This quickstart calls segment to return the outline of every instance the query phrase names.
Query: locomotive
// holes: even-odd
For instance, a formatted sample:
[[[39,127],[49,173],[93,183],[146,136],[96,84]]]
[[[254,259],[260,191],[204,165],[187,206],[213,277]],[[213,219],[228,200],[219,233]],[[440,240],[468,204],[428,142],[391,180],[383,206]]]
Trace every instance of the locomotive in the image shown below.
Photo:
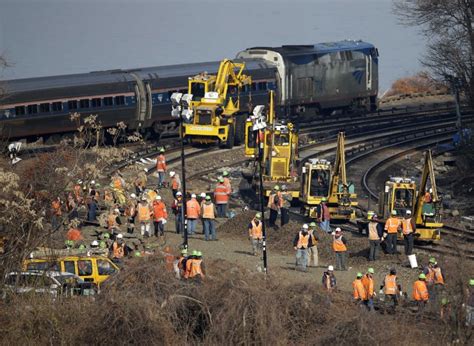
[[[3,140],[22,139],[34,141],[41,137],[46,142],[56,142],[76,130],[77,123],[70,120],[70,113],[97,114],[103,128],[112,127],[121,121],[127,125],[128,130],[137,131],[147,135],[158,136],[177,131],[177,120],[171,117],[171,95],[175,92],[187,93],[188,77],[204,72],[217,73],[220,61],[131,69],[110,70],[76,74],[1,81],[2,88],[7,91],[0,101],[0,136]],[[378,51],[371,43],[346,40],[312,45],[297,45],[277,47],[259,47],[249,48],[238,53],[235,60],[245,62],[246,73],[252,77],[252,84],[240,91],[250,100],[249,106],[266,103],[269,90],[276,91],[278,107],[276,112],[280,116],[301,116],[319,114],[328,114],[337,109],[343,110],[361,108],[372,111],[377,105],[378,79]]]

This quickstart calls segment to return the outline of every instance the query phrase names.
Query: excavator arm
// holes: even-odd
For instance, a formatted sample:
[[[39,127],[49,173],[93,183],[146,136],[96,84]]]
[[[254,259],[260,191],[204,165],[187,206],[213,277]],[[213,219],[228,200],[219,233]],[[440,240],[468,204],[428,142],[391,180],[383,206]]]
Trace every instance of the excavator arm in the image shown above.
[[[334,174],[330,186],[329,196],[335,196],[338,192],[339,184],[342,184],[343,188],[343,198],[346,193],[348,198],[349,196],[348,187],[346,173],[345,150],[344,137],[344,133],[339,131],[337,142],[337,146],[336,157],[334,165]]]
[[[228,59],[224,59],[220,64],[217,76],[216,78],[215,89],[214,91],[224,100],[226,99],[229,86],[237,86],[239,87],[247,84],[251,84],[251,77],[244,74],[243,73],[245,67],[245,63],[236,63]]]
[[[434,205],[439,202],[439,198],[437,193],[437,189],[434,170],[431,150],[427,150],[425,153],[424,165],[418,190],[417,199],[415,207],[414,213],[416,217],[416,223],[421,224],[423,219],[422,217],[422,213],[424,202],[424,198],[429,177],[431,184],[432,193],[431,191],[431,201]]]

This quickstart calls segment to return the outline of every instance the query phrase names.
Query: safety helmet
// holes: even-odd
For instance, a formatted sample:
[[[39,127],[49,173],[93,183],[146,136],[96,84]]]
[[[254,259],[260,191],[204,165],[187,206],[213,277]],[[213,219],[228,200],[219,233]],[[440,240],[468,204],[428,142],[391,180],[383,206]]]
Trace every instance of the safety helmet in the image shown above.
[[[360,278],[364,275],[360,272],[357,273],[357,278]]]
[[[93,240],[91,243],[92,248],[93,247],[95,247],[99,246],[99,242],[97,240]]]
[[[206,195],[205,200],[209,201],[210,199],[211,201],[211,197],[208,195]]]
[[[313,228],[317,226],[315,222],[312,222],[308,225]]]
[[[65,244],[67,248],[72,248],[74,245],[74,241],[72,240],[67,240],[66,239]]]
[[[222,177],[218,177],[218,182],[222,183],[223,181],[224,183],[224,178]]]
[[[334,271],[334,267],[331,265],[328,266],[328,271]]]
[[[279,191],[280,189],[279,185],[275,185],[274,188],[275,191]]]
[[[86,248],[87,247],[83,244],[82,243],[79,247],[79,250],[85,250]]]
[[[371,274],[374,274],[375,273],[374,268],[368,268],[368,271],[367,272]]]
[[[434,264],[436,264],[437,263],[435,258],[433,257],[432,256],[429,260],[429,263]]]
[[[133,192],[130,196],[130,198],[135,199],[137,197]]]
[[[262,216],[261,213],[256,213],[255,218],[260,219],[261,219]]]
[[[204,192],[200,194],[201,199],[202,198],[206,198],[206,192],[205,194]]]
[[[372,220],[376,220],[378,218],[377,214],[373,214],[371,218]]]
[[[309,228],[308,224],[303,224],[302,228],[305,230],[307,230]]]
[[[142,255],[140,251],[138,250],[137,249],[134,253],[134,257],[142,257]]]
[[[196,198],[196,194],[192,193],[194,194],[191,194],[191,198]]]
[[[173,177],[176,173],[174,171],[170,171],[169,175],[171,176],[169,177]]]
[[[179,190],[176,194],[176,196],[182,196],[182,194]]]
[[[409,215],[411,215],[411,211],[410,210],[406,210],[406,214]]]
[[[337,227],[335,231],[337,233],[341,233],[342,231],[340,227]]]
[[[106,242],[102,240],[102,241],[99,242],[99,248],[103,249],[107,247],[107,246]]]
[[[424,273],[420,273],[422,274],[419,274],[419,279],[426,279],[426,275]]]
[[[397,215],[397,211],[396,210],[392,210],[391,213],[391,215],[396,216]]]
[[[287,186],[286,185],[282,185],[281,188],[284,192],[285,191],[287,190]]]
[[[119,239],[123,239],[123,234],[119,233],[118,235],[117,233],[117,238]]]
[[[449,302],[450,301],[446,298],[442,298],[441,302],[441,306],[442,304],[443,306],[448,304]]]
[[[228,171],[224,171],[223,174],[224,177],[229,175],[229,172]]]
[[[188,253],[187,249],[182,249],[181,252],[181,254],[186,255]]]
[[[96,184],[95,183],[95,181],[93,180],[89,183],[92,185]]]
[[[321,202],[327,202],[327,198],[326,197],[322,197]]]
[[[96,188],[101,186],[101,184],[99,183],[95,183],[95,186]]]
[[[192,252],[192,256],[197,256],[198,255],[198,251],[197,250],[193,250]]]
[[[165,151],[164,147],[163,149],[162,147],[160,150],[160,153],[164,153]]]
[[[163,198],[159,195],[158,194],[155,198],[155,200],[160,200]]]
[[[109,239],[110,238],[110,234],[108,232],[104,232],[106,233],[103,233],[103,238],[105,239]]]
[[[474,286],[474,279],[470,279],[469,281],[469,285],[472,286]]]
[[[116,208],[117,209],[114,209],[115,214],[116,213],[120,213],[120,210]]]
[[[391,268],[390,270],[390,274],[392,275],[396,275],[396,273],[397,273],[395,268]]]
[[[196,256],[201,257],[202,257],[202,252],[201,251],[197,251],[197,252]]]

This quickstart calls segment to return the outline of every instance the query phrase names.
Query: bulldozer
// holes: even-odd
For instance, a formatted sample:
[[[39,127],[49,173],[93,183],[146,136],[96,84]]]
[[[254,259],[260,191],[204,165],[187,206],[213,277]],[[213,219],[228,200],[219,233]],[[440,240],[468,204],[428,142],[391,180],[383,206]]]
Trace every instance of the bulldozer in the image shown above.
[[[244,74],[245,62],[234,62],[225,58],[220,64],[217,75],[210,75],[205,72],[189,78],[188,85],[188,94],[174,93],[171,98],[173,106],[172,115],[176,117],[182,116],[184,120],[182,131],[182,136],[193,144],[208,144],[217,143],[226,148],[231,148],[235,145],[239,145],[243,142],[245,121],[247,112],[242,109],[240,95],[242,88],[246,86],[250,87],[252,80],[250,76]]]
[[[299,199],[302,205],[302,213],[311,218],[317,218],[317,207],[325,197],[330,213],[332,219],[346,220],[355,219],[355,208],[357,205],[357,196],[355,193],[353,184],[347,181],[346,173],[344,133],[340,132],[338,135],[336,157],[333,165],[329,160],[316,158],[307,160],[304,164],[301,170],[301,191]]]
[[[379,201],[379,215],[386,220],[394,209],[396,211],[397,217],[402,218],[409,209],[416,225],[416,230],[415,234],[418,240],[436,241],[440,239],[440,229],[444,226],[441,222],[441,215],[440,211],[441,205],[437,190],[431,150],[427,150],[425,153],[423,169],[420,182],[418,186],[413,178],[399,177],[392,177],[384,184],[384,190],[380,192]],[[428,190],[428,180],[430,181],[431,186]],[[400,233],[398,237],[403,237]]]
[[[270,91],[268,106],[259,105],[254,108],[253,115],[246,120],[245,127],[245,156],[251,159],[259,157],[263,165],[263,187],[265,196],[269,196],[275,185],[286,185],[288,193],[294,198],[298,198],[299,194],[299,183],[297,171],[298,161],[298,132],[293,124],[277,120],[275,115],[274,98],[274,91]],[[254,166],[242,172],[247,179],[257,185],[257,165]]]

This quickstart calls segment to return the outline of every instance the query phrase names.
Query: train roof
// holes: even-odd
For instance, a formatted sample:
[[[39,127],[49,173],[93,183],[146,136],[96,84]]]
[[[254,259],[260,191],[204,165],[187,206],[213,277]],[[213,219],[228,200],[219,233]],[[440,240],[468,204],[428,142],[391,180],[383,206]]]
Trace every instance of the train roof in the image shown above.
[[[364,51],[369,50],[375,48],[373,44],[359,40],[345,40],[333,42],[319,43],[312,45],[284,45],[280,47],[252,47],[245,50],[268,50],[278,52],[283,56],[288,57],[306,55],[322,55],[334,52],[350,50],[357,50]]]

